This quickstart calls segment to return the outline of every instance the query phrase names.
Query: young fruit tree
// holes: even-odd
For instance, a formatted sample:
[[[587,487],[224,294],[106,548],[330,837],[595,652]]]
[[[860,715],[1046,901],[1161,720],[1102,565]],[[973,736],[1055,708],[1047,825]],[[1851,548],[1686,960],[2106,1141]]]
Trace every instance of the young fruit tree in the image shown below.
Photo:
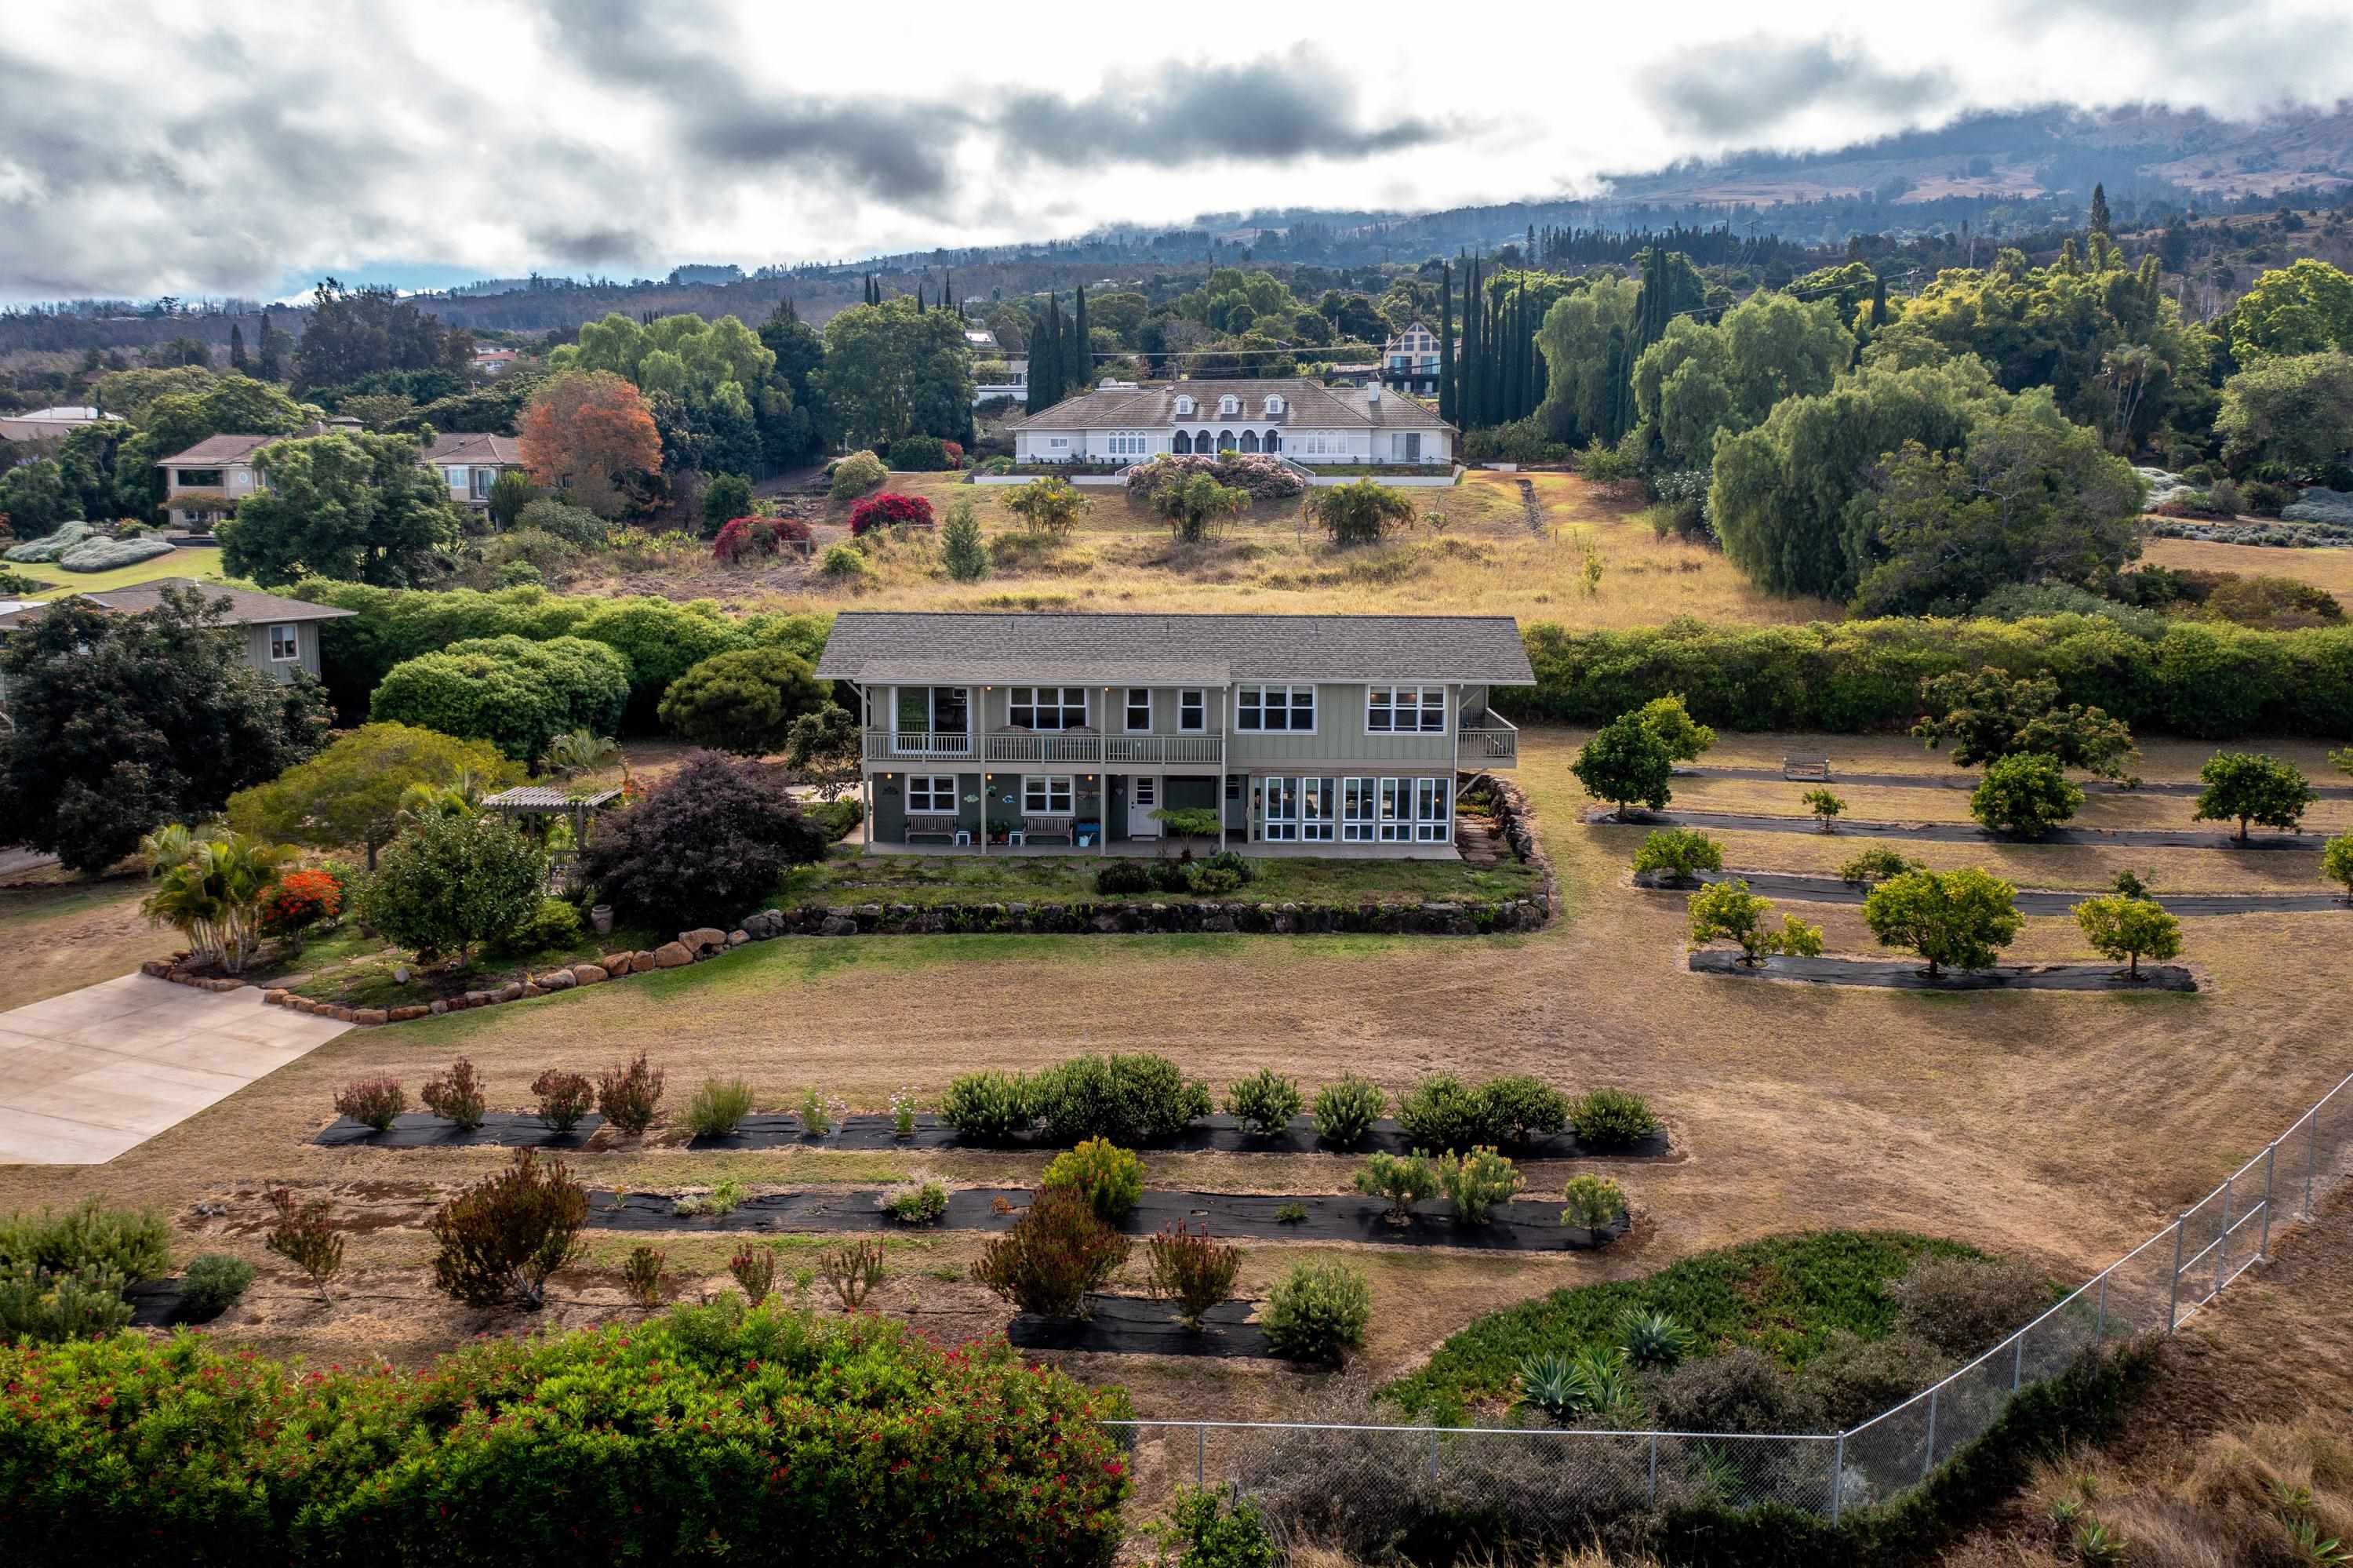
[[[1689,883],[1700,870],[1721,871],[1724,863],[1721,846],[1709,836],[1695,830],[1676,828],[1651,831],[1639,848],[1632,863],[1635,873],[1662,874],[1676,883]]]
[[[1836,819],[1846,810],[1846,803],[1842,798],[1825,788],[1806,792],[1801,798],[1802,801],[1817,818],[1820,830],[1826,833],[1836,831]]]
[[[1688,906],[1692,940],[1697,945],[1725,938],[1735,942],[1742,948],[1744,965],[1754,967],[1766,956],[1818,957],[1824,951],[1821,929],[1788,915],[1778,931],[1766,927],[1774,907],[1770,901],[1751,894],[1745,880],[1735,878],[1711,885],[1692,895]]]
[[[1981,780],[1971,795],[1970,812],[1988,831],[2021,837],[2037,837],[2069,820],[2084,805],[2084,790],[2065,778],[2058,758],[2044,754],[2019,753],[1995,758],[1987,765]]]
[[[2012,679],[1998,670],[1988,667],[1974,673],[1956,672],[1925,680],[1920,689],[1925,715],[1911,731],[1934,749],[1951,740],[1956,766],[1970,767],[2020,753],[2042,753],[2101,778],[2124,779],[2124,763],[2135,754],[2129,728],[2097,707],[2080,705],[2059,705],[2059,683],[2048,676]]]
[[[1629,713],[1603,726],[1583,747],[1571,769],[1590,796],[1611,802],[1621,818],[1629,808],[1637,805],[1652,810],[1662,809],[1670,799],[1672,758],[1667,747],[1637,713]]]
[[[2126,959],[2130,977],[2137,979],[2137,959],[2144,955],[2161,961],[2179,956],[2181,948],[2179,920],[2153,901],[2123,895],[2106,895],[2085,900],[2073,910],[2081,929],[2094,948],[2108,959]]]
[[[1927,974],[1935,976],[1947,964],[1963,969],[1983,969],[1995,963],[1997,951],[2015,938],[2023,921],[2014,907],[2015,885],[1975,867],[1948,872],[1910,871],[1883,882],[1869,893],[1864,906],[1865,922],[1883,946],[1914,948],[1927,961]]]
[[[2353,903],[2353,832],[2331,839],[2323,851],[2322,874],[2325,880],[2340,884],[2346,887],[2348,901]]]
[[[2236,821],[2238,841],[2246,842],[2250,821],[2294,832],[2316,796],[2299,769],[2290,764],[2261,754],[2222,753],[2210,758],[2200,770],[2201,789],[2192,819],[2198,821]]]

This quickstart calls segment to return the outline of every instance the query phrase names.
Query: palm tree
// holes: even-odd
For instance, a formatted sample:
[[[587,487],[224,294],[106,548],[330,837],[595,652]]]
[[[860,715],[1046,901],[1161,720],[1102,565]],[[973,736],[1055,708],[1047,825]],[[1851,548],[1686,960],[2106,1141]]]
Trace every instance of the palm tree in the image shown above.
[[[142,842],[157,885],[141,907],[153,923],[171,926],[185,935],[194,957],[216,959],[227,972],[237,974],[258,948],[264,895],[294,852],[230,831],[200,839],[183,826],[173,825],[150,833]]]
[[[475,815],[483,797],[486,779],[470,768],[461,768],[446,783],[438,785],[420,781],[410,785],[402,794],[398,816],[402,823],[413,823],[441,817],[463,817]]]
[[[556,736],[550,745],[547,758],[549,768],[558,779],[567,780],[579,774],[596,771],[616,759],[620,759],[625,782],[628,777],[627,760],[615,738],[600,736],[584,726]]]

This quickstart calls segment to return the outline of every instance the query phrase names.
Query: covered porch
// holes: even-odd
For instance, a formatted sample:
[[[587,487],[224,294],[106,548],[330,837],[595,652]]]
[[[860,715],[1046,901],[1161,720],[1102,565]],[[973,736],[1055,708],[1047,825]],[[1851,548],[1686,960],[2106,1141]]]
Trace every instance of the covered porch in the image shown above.
[[[1197,858],[1223,848],[1250,858],[1346,861],[1412,860],[1458,863],[1461,858],[1454,843],[1276,842],[1250,841],[1246,833],[1229,830],[1222,842],[1198,838],[1183,846],[1174,841],[1160,845],[1131,841],[1109,848],[1082,848],[1060,842],[987,845],[988,856],[1037,857],[1046,858],[1081,856],[1092,859],[1131,859],[1174,858],[1182,847],[1190,847]],[[976,846],[934,841],[889,843],[868,842],[861,850],[868,855],[969,856],[976,853]]]

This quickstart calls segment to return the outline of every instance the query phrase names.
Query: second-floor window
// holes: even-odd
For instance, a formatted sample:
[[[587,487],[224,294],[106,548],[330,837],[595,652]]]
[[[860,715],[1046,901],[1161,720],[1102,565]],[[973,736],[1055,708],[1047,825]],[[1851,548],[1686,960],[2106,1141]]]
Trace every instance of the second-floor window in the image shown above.
[[[1446,697],[1443,686],[1372,686],[1367,691],[1366,730],[1373,734],[1443,734],[1446,728]]]
[[[1179,692],[1178,729],[1182,732],[1200,733],[1206,730],[1206,692],[1200,689],[1187,689]]]
[[[1125,728],[1132,732],[1149,731],[1152,727],[1152,706],[1150,691],[1144,688],[1129,688],[1125,699]]]
[[[1244,686],[1238,692],[1236,728],[1244,731],[1286,731],[1313,732],[1315,728],[1315,689],[1313,685],[1300,686]]]
[[[1008,724],[1017,728],[1050,731],[1082,728],[1087,724],[1085,688],[1014,687],[1008,689]]]
[[[175,483],[180,489],[223,489],[223,471],[218,469],[180,469],[175,471]]]
[[[282,623],[270,626],[269,630],[269,656],[272,662],[298,662],[300,657],[299,641],[296,627],[292,624]]]

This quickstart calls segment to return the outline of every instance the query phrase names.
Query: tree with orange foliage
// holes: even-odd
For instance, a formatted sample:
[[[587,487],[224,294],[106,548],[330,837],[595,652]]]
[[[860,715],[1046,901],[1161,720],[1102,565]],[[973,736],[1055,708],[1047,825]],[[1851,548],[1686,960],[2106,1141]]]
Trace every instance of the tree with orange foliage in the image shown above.
[[[517,427],[522,461],[533,482],[565,490],[567,497],[607,518],[618,514],[623,503],[622,481],[631,473],[659,471],[662,455],[657,427],[636,387],[608,371],[564,371],[544,382],[520,417]]]

